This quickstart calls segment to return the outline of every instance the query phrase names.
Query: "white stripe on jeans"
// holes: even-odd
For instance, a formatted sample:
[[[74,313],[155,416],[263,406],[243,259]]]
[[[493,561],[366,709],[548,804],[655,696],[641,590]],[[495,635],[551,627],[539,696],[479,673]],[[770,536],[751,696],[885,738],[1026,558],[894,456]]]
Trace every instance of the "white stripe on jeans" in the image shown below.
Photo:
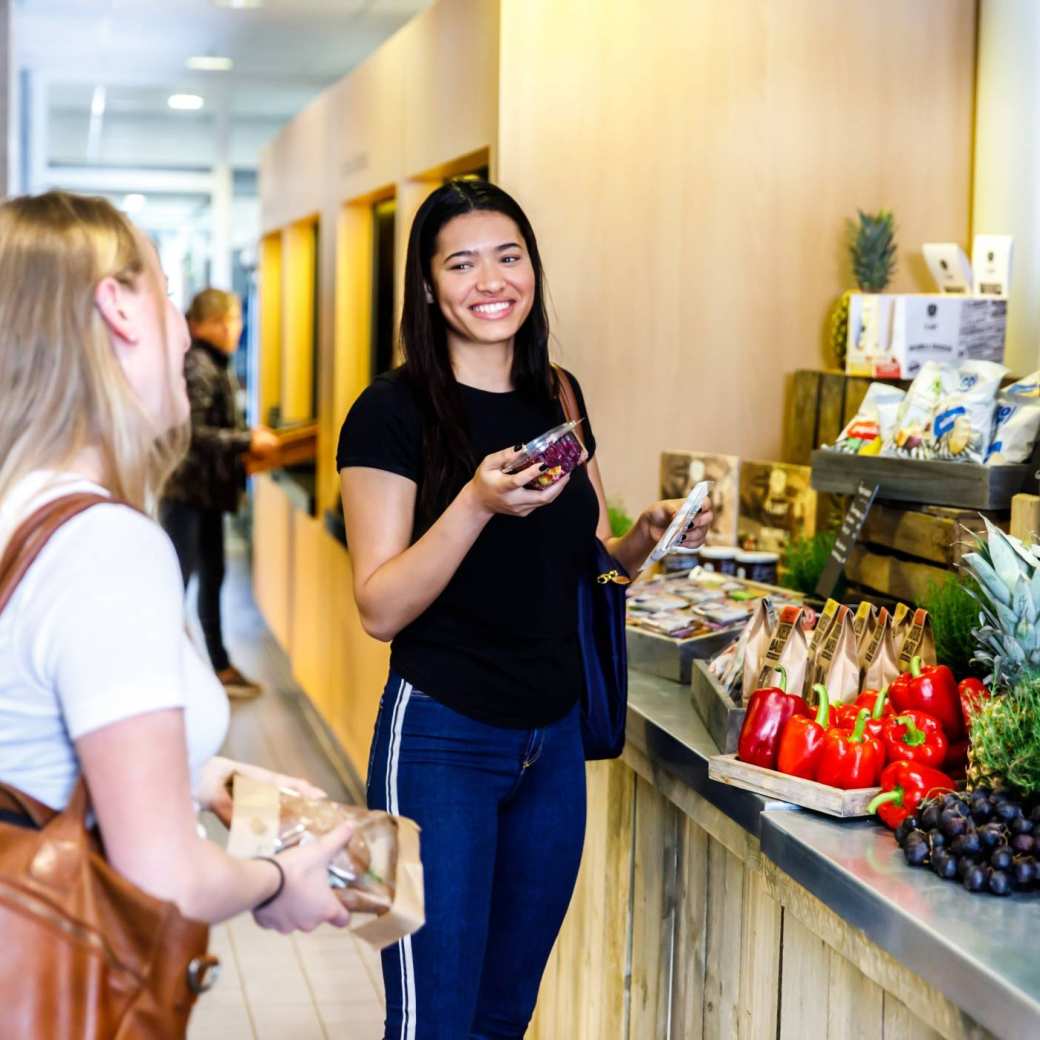
[[[412,691],[412,685],[402,680],[399,688],[391,718],[391,728],[386,781],[386,803],[388,812],[395,815],[399,814],[397,784],[402,731],[405,711]],[[399,944],[402,985],[403,1010],[401,1040],[416,1040],[416,1002],[411,937],[407,936]]]

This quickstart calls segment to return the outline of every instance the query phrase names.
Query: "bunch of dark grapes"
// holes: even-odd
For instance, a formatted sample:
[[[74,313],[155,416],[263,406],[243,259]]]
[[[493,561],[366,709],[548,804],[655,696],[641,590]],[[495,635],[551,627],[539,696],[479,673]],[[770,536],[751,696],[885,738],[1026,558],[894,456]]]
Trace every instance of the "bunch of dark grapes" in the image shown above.
[[[941,879],[960,880],[968,891],[1005,896],[1014,891],[1028,891],[1040,882],[1040,801],[1020,799],[1011,792],[981,788],[973,791],[940,795],[921,803],[916,813],[906,818],[894,834],[910,866],[929,866]]]

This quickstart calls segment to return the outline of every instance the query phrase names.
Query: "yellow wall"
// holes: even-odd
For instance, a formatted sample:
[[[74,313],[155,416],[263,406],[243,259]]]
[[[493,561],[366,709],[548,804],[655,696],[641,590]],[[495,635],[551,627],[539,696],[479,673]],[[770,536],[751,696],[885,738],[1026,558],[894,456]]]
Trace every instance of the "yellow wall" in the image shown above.
[[[315,247],[315,220],[301,220],[289,225],[283,232],[282,264],[283,270],[282,333],[283,353],[281,368],[281,417],[283,424],[308,421],[315,417],[314,387],[315,329],[315,280],[317,273],[317,257]]]
[[[259,420],[263,425],[269,422],[272,408],[279,405],[281,394],[282,322],[282,234],[275,232],[264,236],[261,242],[259,278],[260,310]]]
[[[522,201],[539,235],[551,290],[560,361],[574,369],[587,393],[607,488],[635,512],[656,494],[658,452],[671,447],[779,459],[786,378],[796,367],[820,367],[828,307],[847,285],[843,255],[844,221],[861,209],[894,209],[901,252],[894,289],[927,288],[923,264],[915,257],[924,241],[964,241],[969,228],[975,31],[975,0],[654,0],[502,0],[498,180]]]

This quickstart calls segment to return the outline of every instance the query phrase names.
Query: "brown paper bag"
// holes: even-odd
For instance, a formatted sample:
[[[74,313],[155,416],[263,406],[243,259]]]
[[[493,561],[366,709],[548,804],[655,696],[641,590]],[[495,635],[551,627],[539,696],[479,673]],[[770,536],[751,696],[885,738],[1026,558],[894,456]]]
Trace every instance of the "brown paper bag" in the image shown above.
[[[350,930],[379,950],[418,930],[425,923],[423,872],[420,854],[418,825],[410,819],[321,799],[306,799],[296,792],[235,773],[233,780],[233,808],[227,852],[239,858],[265,857],[308,838],[324,834],[346,820],[355,821],[355,832],[346,848],[330,864],[330,881],[336,888],[337,897],[351,910]]]
[[[840,603],[833,599],[828,599],[818,619],[810,641],[808,650],[809,656],[809,666],[812,667],[825,639],[828,634],[840,607]]]
[[[801,690],[806,677],[808,660],[808,643],[802,623],[804,612],[802,607],[786,606],[780,610],[777,628],[771,640],[757,677],[757,688],[775,683],[777,669],[783,667],[787,674],[787,689],[793,693]]]
[[[844,704],[854,700],[860,691],[859,683],[860,673],[857,641],[852,612],[847,606],[841,606],[819,651],[811,673],[811,682],[806,685],[805,694],[808,698],[814,685],[821,684],[827,688],[829,698],[832,704]]]
[[[920,657],[924,665],[937,665],[937,654],[930,619],[926,610],[918,609],[913,613],[908,630],[900,647],[898,660],[900,672],[909,672],[913,657]]]
[[[866,647],[874,628],[879,608],[865,600],[860,603],[853,620],[853,627],[857,642],[857,653],[862,667],[862,660]]]
[[[861,661],[863,675],[862,680],[863,689],[884,690],[899,674],[898,656],[891,624],[892,619],[886,608],[880,608]]]
[[[765,597],[756,604],[750,621],[742,634],[737,650],[737,660],[743,662],[740,703],[746,704],[751,695],[757,687],[757,683],[763,662],[772,640],[774,630],[779,624],[776,614]]]

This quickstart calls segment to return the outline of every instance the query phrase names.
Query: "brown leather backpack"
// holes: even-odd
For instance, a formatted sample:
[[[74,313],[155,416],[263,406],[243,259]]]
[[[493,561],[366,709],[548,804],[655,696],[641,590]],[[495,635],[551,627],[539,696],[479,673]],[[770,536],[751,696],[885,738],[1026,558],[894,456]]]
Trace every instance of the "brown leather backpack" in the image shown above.
[[[220,962],[207,955],[208,925],[184,918],[174,904],[151,897],[107,864],[96,833],[87,830],[88,792],[81,776],[67,807],[59,814],[10,786],[0,784],[0,965],[0,1036],[28,1040],[154,1040],[184,1037],[193,1001],[216,981]],[[17,528],[0,562],[0,613],[47,540],[62,524],[89,507],[112,500],[96,494],[74,494],[48,503]]]

